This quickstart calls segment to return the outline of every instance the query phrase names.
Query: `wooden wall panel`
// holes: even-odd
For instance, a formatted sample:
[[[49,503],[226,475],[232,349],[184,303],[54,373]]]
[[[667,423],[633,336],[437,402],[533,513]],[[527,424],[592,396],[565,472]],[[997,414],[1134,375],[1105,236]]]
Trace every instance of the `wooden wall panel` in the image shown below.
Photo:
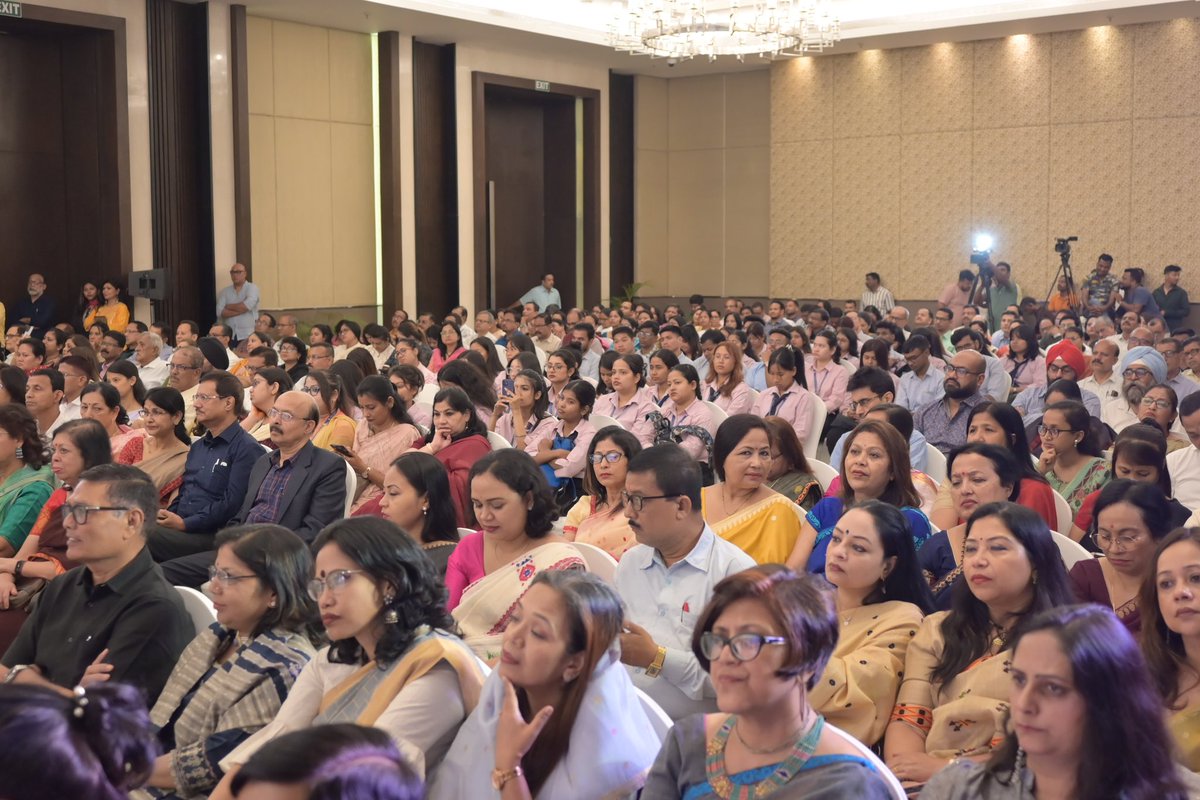
[[[417,272],[417,297],[409,303],[441,314],[466,299],[460,298],[458,275],[459,248],[456,132],[455,45],[437,45],[413,41],[414,190],[415,242]]]

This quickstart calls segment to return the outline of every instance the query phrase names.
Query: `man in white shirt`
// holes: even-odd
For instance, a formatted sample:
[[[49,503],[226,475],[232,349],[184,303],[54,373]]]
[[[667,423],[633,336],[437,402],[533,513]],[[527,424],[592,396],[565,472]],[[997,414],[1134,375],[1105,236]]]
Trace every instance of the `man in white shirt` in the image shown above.
[[[1167,370],[1165,359],[1150,346],[1139,346],[1130,350],[1125,356],[1120,365],[1120,373],[1123,379],[1120,401],[1104,409],[1102,420],[1119,433],[1130,425],[1140,422],[1140,406],[1142,398],[1151,387],[1165,382]]]
[[[1121,403],[1122,380],[1115,371],[1120,352],[1116,343],[1106,340],[1096,341],[1092,349],[1091,360],[1092,371],[1090,376],[1077,381],[1081,391],[1090,391],[1100,399],[1102,418],[1108,406]]]
[[[552,353],[562,347],[562,339],[554,334],[549,327],[549,317],[544,313],[540,312],[531,319],[531,338],[535,346],[547,354]]]
[[[864,309],[869,306],[873,306],[885,315],[896,305],[891,292],[882,286],[879,272],[870,272],[865,274],[865,282],[866,290],[862,293],[860,308]]]
[[[715,693],[691,649],[692,632],[718,581],[755,565],[753,560],[740,549],[716,535],[701,514],[701,475],[697,464],[677,444],[661,444],[642,451],[627,463],[624,510],[639,544],[624,553],[613,580],[628,612],[621,640],[622,660],[630,670],[633,683],[650,695],[675,721],[691,714],[715,711]]]
[[[42,368],[30,375],[27,382],[25,400],[25,406],[36,419],[38,431],[48,441],[52,438],[56,430],[70,419],[59,409],[63,394],[63,375],[53,368]]]
[[[1167,464],[1172,483],[1173,496],[1186,507],[1194,511],[1200,511],[1200,393],[1194,393],[1180,402],[1179,409],[1182,426],[1192,446],[1177,450],[1167,456]]]
[[[234,338],[239,342],[254,331],[258,314],[259,300],[259,289],[247,279],[248,272],[243,264],[234,264],[230,270],[232,285],[225,288],[218,294],[216,308],[217,317],[232,329]]]
[[[932,366],[930,359],[930,343],[924,335],[915,334],[904,343],[903,353],[910,370],[901,376],[898,393],[895,402],[912,412],[942,397],[944,393],[943,383],[945,376],[943,371]]]
[[[578,323],[571,327],[572,343],[580,348],[581,360],[579,371],[581,376],[590,378],[594,381],[599,381],[599,366],[600,352],[596,352],[602,349],[596,340],[594,327],[588,323]]]
[[[500,337],[501,333],[496,327],[496,317],[491,311],[486,309],[479,312],[475,318],[475,327],[477,336],[485,336],[489,338],[494,342]]]
[[[82,391],[94,378],[93,365],[81,355],[69,355],[62,358],[57,365],[57,370],[62,374],[64,382],[63,391],[63,396],[60,401],[60,410],[64,417],[64,422],[71,419],[77,419],[81,417],[81,403],[80,399]]]
[[[138,368],[139,378],[147,390],[163,386],[167,379],[170,371],[169,365],[161,359],[162,339],[156,334],[148,332],[140,336],[135,347],[134,364]]]

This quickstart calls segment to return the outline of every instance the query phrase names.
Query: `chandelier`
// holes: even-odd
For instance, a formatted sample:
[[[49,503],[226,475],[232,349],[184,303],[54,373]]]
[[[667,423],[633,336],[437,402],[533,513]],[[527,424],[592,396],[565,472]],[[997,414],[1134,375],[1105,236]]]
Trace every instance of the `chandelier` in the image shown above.
[[[704,0],[627,0],[622,9],[620,3],[609,31],[609,43],[618,50],[660,58],[679,59],[706,57],[711,60],[723,55],[773,57],[824,51],[841,39],[840,25],[831,8],[831,0],[719,0],[715,3]]]

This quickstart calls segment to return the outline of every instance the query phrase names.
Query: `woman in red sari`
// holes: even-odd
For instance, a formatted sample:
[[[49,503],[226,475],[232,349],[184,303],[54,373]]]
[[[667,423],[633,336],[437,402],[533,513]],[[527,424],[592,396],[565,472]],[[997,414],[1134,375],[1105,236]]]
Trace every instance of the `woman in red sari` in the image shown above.
[[[487,428],[479,417],[474,405],[464,391],[455,386],[438,391],[434,399],[432,420],[433,430],[420,450],[435,456],[447,470],[458,525],[463,528],[473,516],[468,511],[469,502],[468,483],[471,466],[491,450],[486,434]]]

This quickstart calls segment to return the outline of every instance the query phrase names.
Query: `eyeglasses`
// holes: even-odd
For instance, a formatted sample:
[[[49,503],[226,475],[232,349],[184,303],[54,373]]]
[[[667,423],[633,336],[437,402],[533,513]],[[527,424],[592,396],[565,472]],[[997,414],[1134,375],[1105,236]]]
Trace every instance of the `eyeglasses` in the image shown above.
[[[702,634],[700,640],[700,650],[708,660],[715,661],[727,645],[735,660],[742,662],[753,660],[759,655],[764,645],[778,646],[787,644],[787,640],[780,636],[767,636],[751,633],[739,634],[730,638],[710,631]]]
[[[292,412],[279,410],[278,408],[272,407],[267,413],[268,418],[278,420],[285,423],[289,423],[299,418],[294,414]]]
[[[676,498],[682,495],[677,494],[667,494],[656,496],[632,495],[625,491],[622,491],[621,496],[622,503],[630,508],[635,512],[642,512],[646,501],[651,500]]]
[[[1122,377],[1127,380],[1140,380],[1152,374],[1149,369],[1137,367],[1139,368],[1131,368],[1127,369],[1122,372]]]
[[[1064,433],[1071,433],[1076,432],[1072,429],[1059,429],[1051,426],[1039,425],[1038,430],[1039,436],[1044,439],[1051,438],[1055,438]]]
[[[1159,399],[1148,397],[1143,397],[1140,402],[1141,407],[1152,408],[1162,411],[1170,411],[1174,409],[1174,405],[1170,401],[1163,399]]]
[[[220,399],[220,395],[213,394],[197,393],[194,397],[195,401],[208,402]]]
[[[243,580],[258,577],[254,575],[234,575],[227,571],[214,565],[209,567],[208,572],[209,578],[212,583],[226,586]]]
[[[882,399],[880,395],[873,395],[869,397],[857,400],[848,400],[848,408],[853,411],[864,410],[881,399]]]
[[[89,515],[93,512],[123,512],[132,510],[128,507],[100,506],[64,503],[60,508],[62,516],[65,522],[69,518],[73,518],[76,524],[83,525],[87,523]]]
[[[597,464],[606,461],[611,464],[615,463],[625,456],[623,452],[616,451],[605,453],[594,453],[589,456],[590,463]]]
[[[343,570],[330,571],[324,579],[314,578],[308,582],[307,587],[309,595],[314,601],[318,601],[323,593],[327,589],[332,592],[339,592],[349,581],[354,574],[365,574],[364,570]]]
[[[1102,550],[1124,551],[1139,544],[1144,538],[1141,534],[1134,536],[1120,536],[1114,537],[1110,534],[1098,530],[1089,537],[1096,546]]]
[[[310,395],[315,397],[321,395],[321,390],[319,385],[314,385],[312,386],[308,386],[302,387],[302,391]]]
[[[157,408],[145,408],[144,412],[146,416],[157,417],[166,417],[170,416],[170,413],[164,409],[155,407]]]
[[[194,367],[184,364],[170,363],[168,368],[172,371],[195,370],[199,370],[201,367]]]
[[[1047,367],[1047,374],[1053,376],[1061,376],[1068,377],[1068,379],[1073,379],[1075,375],[1075,371],[1072,367],[1065,365],[1053,365],[1053,364]]]

